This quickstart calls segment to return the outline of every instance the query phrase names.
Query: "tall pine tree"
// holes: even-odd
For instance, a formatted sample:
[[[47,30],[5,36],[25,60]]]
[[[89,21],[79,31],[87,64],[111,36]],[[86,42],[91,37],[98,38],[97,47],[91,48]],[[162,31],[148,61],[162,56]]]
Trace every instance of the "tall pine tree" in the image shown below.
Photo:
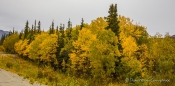
[[[110,29],[114,32],[116,36],[119,36],[119,24],[118,26],[119,22],[117,18],[118,17],[117,10],[117,4],[113,5],[115,4],[111,4],[108,12],[109,14],[107,18],[106,17],[108,24],[108,26],[106,28],[107,30]]]
[[[84,19],[82,17],[82,19],[80,27],[80,31],[84,26]]]
[[[55,32],[54,27],[54,21],[52,21],[52,26],[51,27],[52,31],[51,29],[52,33],[53,34],[54,34],[54,30]]]
[[[58,31],[58,26],[57,24],[56,30],[56,34],[60,33],[58,32],[59,30]]]
[[[0,42],[0,45],[2,45],[4,40],[5,40],[6,36],[6,34],[2,34]]]
[[[39,20],[38,25],[38,31],[36,32],[41,33],[41,24]]]
[[[68,25],[67,32],[67,36],[70,40],[71,36],[72,26],[72,24],[70,20],[69,18]]]
[[[36,21],[35,19],[34,26],[34,35],[37,31],[36,30]]]
[[[24,39],[26,39],[29,33],[29,24],[28,20],[27,20],[24,31]]]

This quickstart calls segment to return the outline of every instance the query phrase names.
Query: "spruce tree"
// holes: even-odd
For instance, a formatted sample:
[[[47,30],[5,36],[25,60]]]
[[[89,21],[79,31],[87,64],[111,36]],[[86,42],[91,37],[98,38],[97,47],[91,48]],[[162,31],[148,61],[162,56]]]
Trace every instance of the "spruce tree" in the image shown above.
[[[36,21],[35,19],[34,29],[34,33],[36,33]]]
[[[106,17],[108,24],[108,26],[106,28],[107,30],[110,29],[114,32],[116,36],[119,36],[119,24],[118,26],[119,22],[117,18],[118,17],[117,10],[117,4],[113,5],[114,4],[111,4],[108,12],[109,14],[107,18]]]
[[[52,21],[51,32],[52,30],[51,34],[54,34],[54,21]]]
[[[82,19],[80,27],[80,31],[84,26],[84,19],[82,17]]]
[[[57,56],[58,64],[58,68],[62,69],[61,68],[61,65],[63,57],[60,55],[61,50],[64,46],[64,24],[60,24],[59,31],[61,34],[59,38],[58,36],[58,41],[59,39],[58,43],[59,47],[57,47]]]
[[[58,27],[58,26],[57,24],[56,30],[56,34],[58,34],[58,30],[59,32]]]
[[[6,37],[5,34],[2,34],[0,42],[0,45],[2,45],[4,40],[5,40]]]
[[[30,30],[34,31],[34,27],[32,23],[32,29]]]
[[[38,25],[38,31],[36,32],[41,33],[41,24],[39,20]]]
[[[49,30],[49,34],[52,34],[52,27],[50,25]]]
[[[22,39],[23,31],[24,30],[22,30],[19,35],[19,39]]]
[[[68,22],[67,35],[70,40],[71,36],[72,26],[71,20],[70,22],[70,18]]]
[[[29,24],[28,20],[27,20],[24,31],[24,39],[26,39],[29,33]]]
[[[69,19],[68,24],[68,28],[71,29],[72,28],[70,18]]]
[[[14,27],[13,28],[13,32],[11,33],[15,34]]]
[[[32,26],[31,31],[30,31],[32,35],[36,34],[34,32],[34,25],[32,23]]]
[[[59,30],[61,34],[62,39],[64,36],[64,28],[65,28],[64,24],[60,24],[60,26]]]
[[[122,53],[123,49],[121,44],[121,40],[119,40],[119,27],[118,23],[119,25],[119,22],[117,18],[118,17],[117,10],[117,4],[113,5],[115,4],[111,4],[108,12],[109,13],[108,17],[105,17],[106,21],[108,24],[109,25],[105,28],[106,30],[111,29],[115,34],[118,38],[118,42],[119,41],[118,44],[118,48],[121,53]],[[121,65],[121,60],[122,56],[120,56],[118,57],[119,61],[118,63],[116,60],[115,65],[116,66],[115,70],[118,70],[120,63]],[[112,75],[114,76],[118,76],[118,73],[117,72]],[[117,57],[116,55],[115,58]]]
[[[63,23],[63,32],[64,34],[65,25]]]

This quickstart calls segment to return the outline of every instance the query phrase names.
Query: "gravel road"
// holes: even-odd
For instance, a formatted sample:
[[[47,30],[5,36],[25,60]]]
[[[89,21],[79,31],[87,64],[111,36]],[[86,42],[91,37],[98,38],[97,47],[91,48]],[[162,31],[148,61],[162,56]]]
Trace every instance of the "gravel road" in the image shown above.
[[[46,85],[42,85],[34,83],[33,85],[29,83],[29,80],[25,79],[23,79],[23,77],[13,73],[0,68],[0,86],[44,86]],[[14,54],[8,54],[1,52],[0,51],[0,56],[4,56],[8,55],[15,56]]]
[[[29,83],[29,80],[25,79],[22,78],[24,77],[19,76],[16,74],[10,72],[3,69],[0,69],[0,86],[44,86],[46,85],[42,85],[34,83],[33,85]]]

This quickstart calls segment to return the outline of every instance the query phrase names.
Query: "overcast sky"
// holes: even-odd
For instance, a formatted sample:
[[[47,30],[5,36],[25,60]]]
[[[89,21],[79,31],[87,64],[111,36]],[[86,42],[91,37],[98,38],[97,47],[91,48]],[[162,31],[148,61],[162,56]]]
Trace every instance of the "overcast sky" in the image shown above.
[[[86,23],[90,23],[90,22],[98,17],[103,17],[108,15],[108,10],[111,3],[115,4],[115,2],[118,6],[118,14],[123,16],[128,17],[134,20],[134,23],[140,23],[140,25],[146,26],[147,30],[150,35],[154,35],[157,32],[164,34],[169,31],[170,35],[171,35],[175,34],[175,0],[0,0],[0,30],[3,30],[8,31],[13,29],[14,26],[15,30],[21,31],[25,26],[26,20],[27,22],[28,19],[30,27],[33,23],[34,25],[35,18],[38,22],[40,19],[41,23],[41,29],[48,30],[51,23],[54,20],[55,25],[60,25],[61,22],[67,26],[67,21],[70,19],[74,27],[76,24],[80,24],[81,20],[81,18],[84,18],[84,22]]]

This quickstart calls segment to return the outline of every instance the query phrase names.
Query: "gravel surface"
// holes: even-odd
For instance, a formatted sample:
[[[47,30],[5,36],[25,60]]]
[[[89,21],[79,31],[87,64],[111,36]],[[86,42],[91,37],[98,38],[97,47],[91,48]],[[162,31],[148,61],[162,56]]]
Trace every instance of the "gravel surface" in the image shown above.
[[[29,83],[29,80],[25,79],[23,79],[23,77],[11,72],[5,70],[0,68],[0,86],[47,86],[45,85],[41,85],[36,83],[32,84]],[[16,57],[15,56],[17,55],[13,54],[9,54],[2,52],[0,52],[0,55],[1,57],[9,55],[12,56]]]
[[[26,79],[22,79],[24,78],[16,74],[10,72],[3,69],[0,69],[0,86],[44,86],[46,85],[42,85],[34,83],[33,85],[28,82],[30,81]]]

